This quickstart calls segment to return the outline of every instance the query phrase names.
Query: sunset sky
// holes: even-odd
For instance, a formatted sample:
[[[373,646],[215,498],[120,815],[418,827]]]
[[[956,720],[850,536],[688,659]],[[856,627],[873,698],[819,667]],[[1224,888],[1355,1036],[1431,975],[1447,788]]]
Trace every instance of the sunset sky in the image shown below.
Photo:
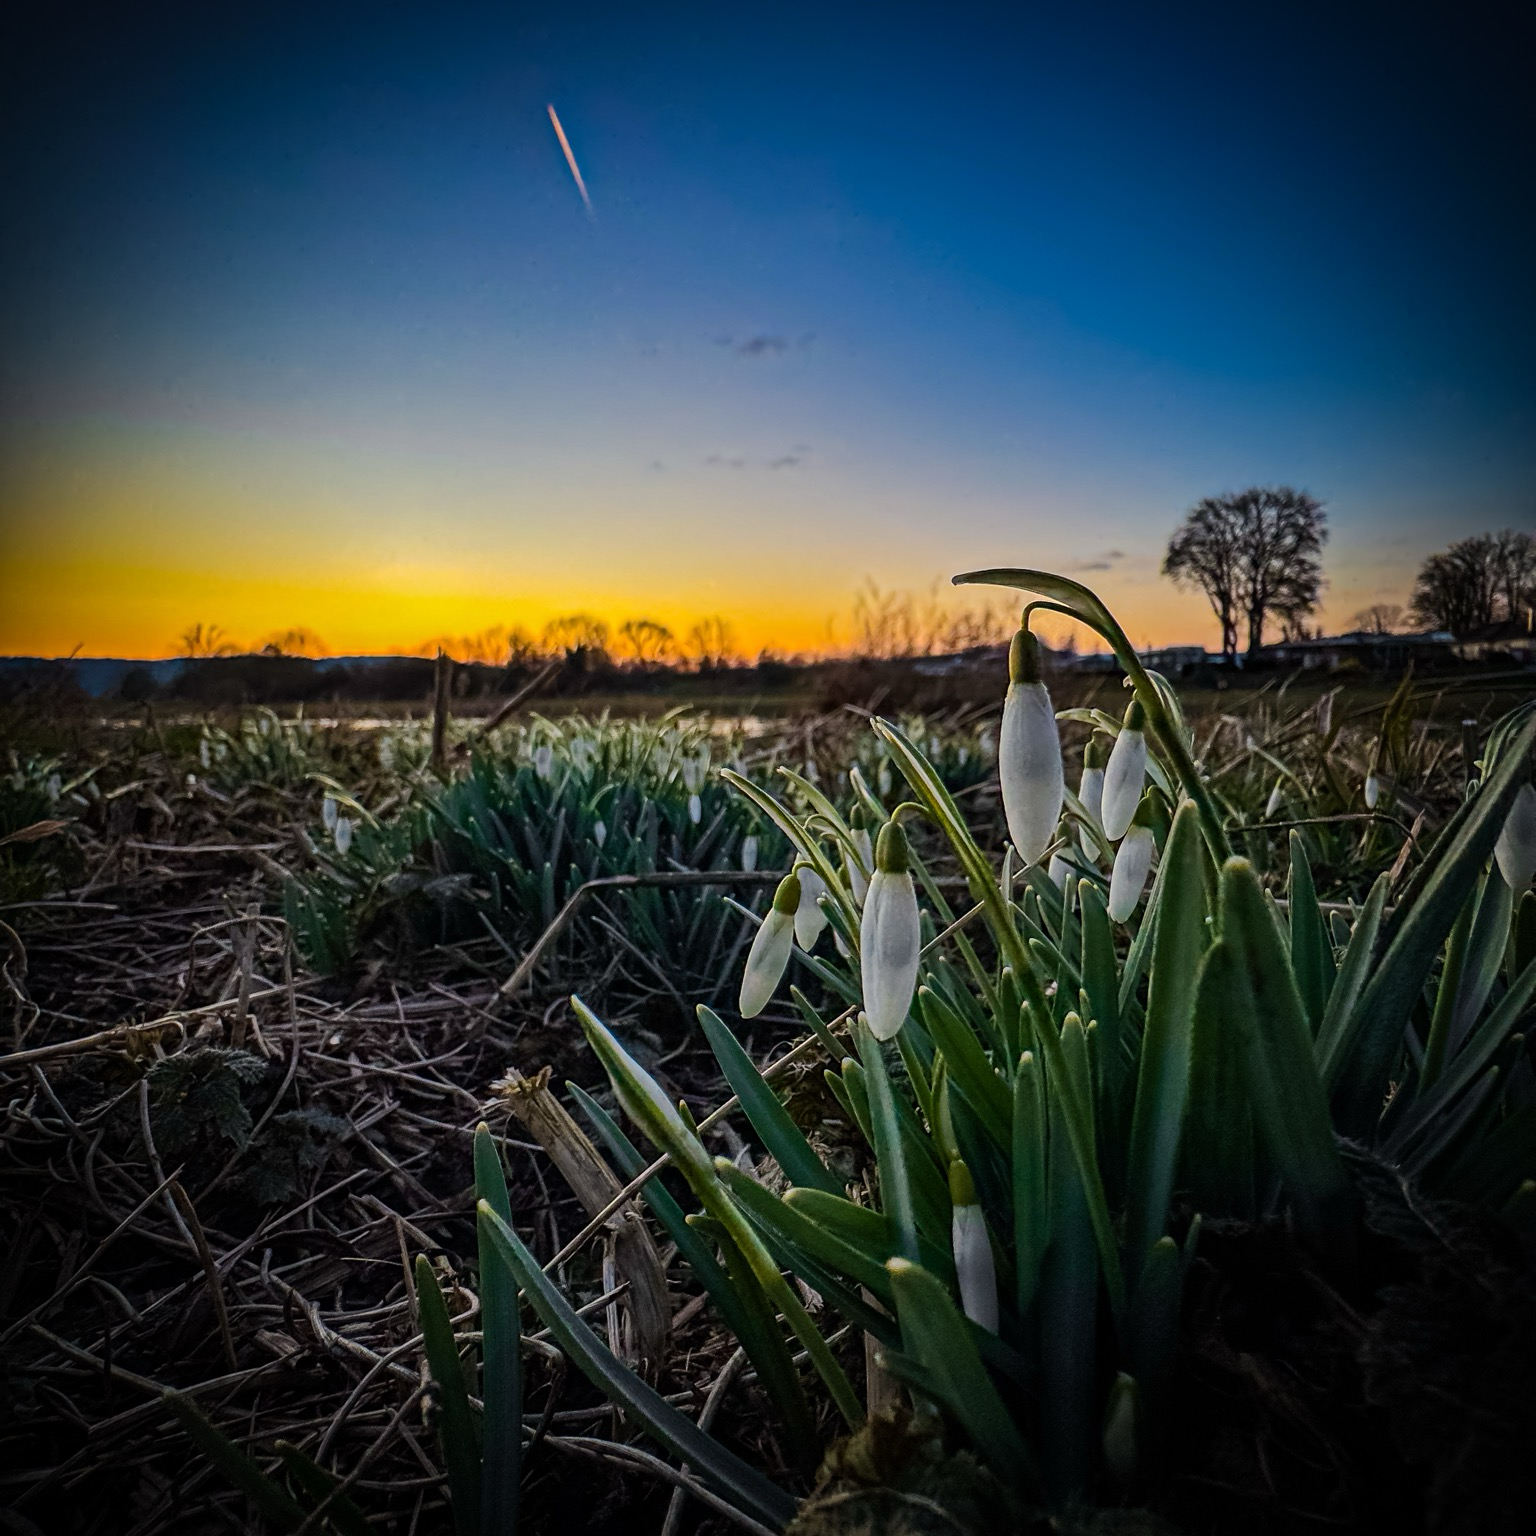
[[[248,640],[304,625],[335,651],[384,650],[585,609],[613,622],[643,613],[682,631],[704,614],[727,615],[746,648],[816,649],[848,639],[852,597],[864,581],[921,594],[959,569],[1009,562],[1077,573],[1111,601],[1137,641],[1218,641],[1207,607],[1157,575],[1166,537],[1197,498],[1250,484],[1296,484],[1328,504],[1327,625],[1374,601],[1404,601],[1423,555],[1468,532],[1536,525],[1536,98],[1511,7],[1137,5],[716,4],[43,8],[2,50],[7,235],[0,247],[0,653],[164,655],[195,620]],[[588,217],[546,113],[556,106],[593,200]]]

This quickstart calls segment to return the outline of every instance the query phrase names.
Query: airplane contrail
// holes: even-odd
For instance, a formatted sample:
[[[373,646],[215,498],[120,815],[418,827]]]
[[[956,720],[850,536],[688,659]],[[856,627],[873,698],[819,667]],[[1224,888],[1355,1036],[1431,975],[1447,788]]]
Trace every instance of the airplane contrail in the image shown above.
[[[553,105],[549,104],[547,110],[553,127],[584,204],[589,217],[596,218],[592,202],[569,142]]]

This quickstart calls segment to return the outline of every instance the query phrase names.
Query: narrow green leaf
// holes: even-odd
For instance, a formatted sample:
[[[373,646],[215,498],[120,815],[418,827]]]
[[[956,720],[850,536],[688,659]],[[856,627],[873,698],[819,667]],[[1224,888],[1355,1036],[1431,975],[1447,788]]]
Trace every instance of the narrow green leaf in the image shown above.
[[[280,1439],[274,1442],[274,1447],[293,1481],[317,1509],[324,1503],[322,1519],[342,1536],[376,1536],[376,1532],[359,1507],[345,1491],[340,1491],[341,1479],[321,1467],[293,1443]]]
[[[417,1299],[428,1364],[441,1396],[440,1433],[447,1465],[455,1528],[460,1536],[478,1536],[480,1529],[481,1491],[480,1449],[476,1423],[469,1405],[463,1367],[448,1311],[431,1262],[425,1255],[418,1255],[415,1264]]]
[[[832,1194],[840,1194],[843,1189],[819,1158],[725,1023],[708,1007],[700,1004],[695,1011],[708,1041],[734,1094],[738,1097],[746,1117],[791,1184],[821,1188]]]
[[[1099,1028],[1108,1095],[1117,1096],[1122,1070],[1120,1007],[1118,994],[1119,982],[1112,928],[1108,918],[1105,897],[1095,882],[1084,879],[1078,885],[1082,916],[1082,954],[1080,967],[1083,992],[1087,999],[1086,1017],[1096,1022]]]
[[[179,1421],[197,1447],[227,1480],[247,1496],[264,1517],[283,1530],[296,1530],[306,1518],[304,1509],[245,1452],[213,1425],[189,1398],[174,1392],[166,1392],[161,1399]]]
[[[942,1282],[918,1265],[897,1257],[888,1264],[906,1353],[924,1370],[928,1393],[950,1413],[976,1446],[983,1459],[1004,1482],[1017,1488],[1033,1477],[1033,1458],[986,1370],[972,1337],[973,1326],[959,1312]]]
[[[1050,1234],[1047,1194],[1047,1139],[1045,1098],[1038,1062],[1032,1053],[1025,1052],[1015,1075],[1012,1108],[1013,1207],[1016,1275],[1016,1305],[1020,1319],[1028,1316],[1035,1302]]]
[[[482,1536],[515,1536],[518,1520],[522,1440],[522,1387],[519,1312],[516,1289],[482,1235],[477,1233],[482,1339]],[[476,1130],[473,1146],[476,1192],[504,1221],[511,1222],[510,1202],[499,1150],[488,1127],[483,1122]]]
[[[1300,831],[1292,827],[1289,836],[1290,875],[1289,904],[1289,926],[1292,964],[1305,1011],[1314,1036],[1319,1032],[1335,978],[1336,967]]]
[[[1325,1093],[1315,1065],[1313,1046],[1287,956],[1250,863],[1232,858],[1221,871],[1220,944],[1230,950],[1238,965],[1234,977],[1239,1026],[1245,1037],[1249,1101],[1265,1147],[1295,1201],[1303,1224],[1342,1257],[1352,1240],[1352,1201],[1335,1141]]]
[[[619,1361],[603,1346],[541,1269],[511,1227],[481,1201],[478,1222],[487,1229],[491,1245],[561,1347],[589,1380],[639,1427],[711,1483],[720,1494],[745,1513],[776,1530],[787,1524],[795,1512],[795,1499],[695,1425]]]
[[[842,1240],[873,1258],[883,1267],[890,1258],[898,1255],[898,1236],[888,1217],[882,1213],[815,1189],[789,1188],[781,1198],[793,1209]],[[921,1264],[949,1284],[954,1278],[953,1260],[949,1249],[930,1241],[920,1230],[918,1239]]]
[[[1531,747],[1536,741],[1536,713],[1509,740],[1496,768],[1481,786],[1433,873],[1405,915],[1400,902],[1398,926],[1354,1009],[1334,1088],[1335,1119],[1346,1134],[1368,1135],[1378,1119],[1411,1012],[1436,957],[1495,842],[1521,784],[1529,779]]]
[[[1130,1371],[1154,1400],[1160,1395],[1171,1375],[1178,1347],[1183,1289],[1184,1262],[1178,1245],[1171,1236],[1163,1235],[1148,1251],[1134,1292],[1128,1315],[1127,1356]]]
[[[1078,1164],[1067,1150],[1067,1097],[1052,1067],[1045,1076],[1049,1139],[1047,1191],[1050,1233],[1040,1283],[1041,1397],[1050,1406],[1042,1421],[1045,1484],[1053,1501],[1062,1502],[1081,1494],[1086,1485],[1098,1420],[1094,1400],[1096,1337],[1100,1270],[1086,1193]],[[1088,1072],[1082,1032],[1074,1014],[1062,1034],[1062,1071],[1072,1073],[1080,1092]]]
[[[1163,1233],[1176,1176],[1188,1086],[1191,1024],[1200,960],[1209,942],[1205,908],[1204,862],[1206,854],[1195,806],[1187,801],[1178,811],[1163,857],[1164,876],[1158,898],[1157,933],[1142,1040],[1127,1167],[1126,1245],[1131,1256],[1145,1254]]]
[[[1383,873],[1376,881],[1351,932],[1317,1037],[1317,1057],[1325,1086],[1332,1091],[1359,997],[1370,974],[1389,886],[1388,874]]]
[[[875,1039],[861,1016],[855,1033],[868,1091],[870,1121],[880,1179],[880,1197],[883,1209],[893,1223],[902,1255],[915,1262],[918,1256],[918,1236],[907,1157],[880,1042]]]
[[[930,988],[923,987],[917,992],[922,1015],[936,1046],[944,1057],[951,1083],[962,1091],[978,1113],[987,1131],[997,1146],[1006,1148],[1009,1142],[1010,1096],[1007,1085],[998,1074],[975,1036]]]
[[[1254,1132],[1247,1085],[1246,1039],[1234,1010],[1247,1001],[1241,969],[1233,950],[1218,943],[1206,954],[1199,971],[1192,1023],[1190,1078],[1182,1149],[1183,1184],[1196,1206],[1215,1215],[1251,1219],[1255,1209]]]

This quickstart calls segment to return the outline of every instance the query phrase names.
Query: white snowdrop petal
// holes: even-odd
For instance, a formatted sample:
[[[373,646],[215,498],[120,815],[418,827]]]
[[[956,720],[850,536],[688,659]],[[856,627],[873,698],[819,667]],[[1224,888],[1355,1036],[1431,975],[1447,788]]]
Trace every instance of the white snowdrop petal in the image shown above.
[[[953,1206],[952,1245],[962,1309],[970,1320],[994,1335],[998,1332],[999,1310],[995,1263],[983,1213],[979,1205],[967,1204]]]
[[[1085,767],[1082,773],[1078,797],[1084,808],[1095,822],[1101,822],[1104,781],[1104,769],[1099,767]],[[1085,857],[1091,860],[1098,858],[1098,845],[1088,829],[1080,826],[1078,835],[1080,848]]]
[[[335,822],[333,833],[336,849],[339,854],[346,855],[351,846],[353,833],[353,824],[350,818],[338,815]]]
[[[1143,792],[1147,760],[1147,748],[1144,731],[1125,727],[1117,737],[1104,772],[1102,792],[1101,820],[1106,837],[1116,843],[1126,834]]]
[[[810,952],[819,938],[828,921],[817,899],[827,891],[826,883],[818,873],[808,867],[801,867],[798,872],[801,886],[800,902],[794,915],[795,940],[803,951]]]
[[[1057,889],[1065,893],[1069,877],[1071,873],[1071,867],[1058,851],[1052,855],[1048,867],[1048,877]]]
[[[696,825],[701,822],[702,808],[700,795],[695,792],[689,794],[688,803],[688,814],[691,823]]]
[[[339,806],[334,798],[327,796],[322,803],[322,823],[327,831],[334,831],[337,824]]]
[[[739,994],[739,1010],[744,1018],[752,1018],[758,1015],[768,1003],[782,978],[790,957],[794,938],[794,918],[772,907],[756,933],[746,961]]]
[[[862,908],[867,897],[870,875],[874,865],[873,845],[870,833],[866,828],[859,827],[852,830],[852,838],[860,856],[857,861],[849,860],[847,864],[850,888],[856,905]]]
[[[915,991],[921,943],[918,908],[911,874],[877,871],[871,880],[860,925],[861,974],[864,1005],[869,1027],[878,1040],[894,1038],[905,1020]]]
[[[1064,777],[1059,733],[1048,692],[1042,683],[1010,683],[1005,699],[999,744],[999,773],[1005,815],[1011,839],[1025,863],[1035,863],[1052,840],[1060,818],[1064,795]]]
[[[1139,825],[1131,827],[1125,834],[1117,852],[1111,876],[1108,913],[1112,921],[1119,923],[1127,921],[1134,911],[1142,895],[1150,869],[1155,846],[1151,828]]]
[[[1364,784],[1364,803],[1368,809],[1374,809],[1378,803],[1380,796],[1380,781],[1376,773],[1369,773],[1366,778]]]
[[[749,873],[755,871],[758,857],[758,838],[753,834],[748,834],[743,838],[740,851],[740,861],[742,870]]]
[[[594,823],[593,834],[594,840],[600,849],[606,843],[607,831],[605,822],[600,819]]]
[[[1277,781],[1271,792],[1265,807],[1264,816],[1266,820],[1272,819],[1283,806],[1284,798],[1281,784]]]
[[[1517,895],[1529,888],[1536,875],[1536,789],[1526,782],[1518,791],[1495,846],[1495,859],[1503,879]]]

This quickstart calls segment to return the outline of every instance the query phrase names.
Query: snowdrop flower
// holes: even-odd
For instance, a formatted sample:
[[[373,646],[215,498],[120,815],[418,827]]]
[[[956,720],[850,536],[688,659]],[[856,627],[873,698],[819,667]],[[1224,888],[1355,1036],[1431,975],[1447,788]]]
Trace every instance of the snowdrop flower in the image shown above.
[[[969,760],[970,754],[968,747],[961,745],[957,750],[956,765],[962,768],[966,766]]]
[[[593,825],[593,837],[598,847],[602,848],[606,841],[607,833],[606,823],[599,818]]]
[[[986,727],[978,735],[978,749],[984,760],[990,761],[994,757],[996,749],[996,739],[991,727]]]
[[[222,762],[228,758],[229,750],[228,744],[223,741],[217,742],[215,753],[215,761]]]
[[[196,790],[198,781],[195,773],[187,772],[185,780],[185,785],[186,789],[189,793]]]
[[[1023,627],[1013,637],[1009,655],[1010,682],[1005,698],[1000,736],[999,771],[1002,796],[1009,835],[1025,864],[1038,860],[1055,835],[1063,804],[1064,780],[1059,733],[1048,693],[1041,680],[1038,640]]]
[[[691,824],[697,825],[701,822],[702,812],[702,805],[700,796],[697,792],[688,794],[688,813]]]
[[[1133,822],[1121,839],[1112,870],[1107,914],[1116,923],[1125,923],[1135,910],[1146,884],[1155,849],[1155,843],[1150,822],[1150,798],[1145,796]]]
[[[338,815],[334,824],[333,835],[336,849],[339,855],[345,856],[348,852],[352,843],[353,831],[353,823],[350,818]]]
[[[1140,700],[1133,700],[1126,710],[1122,729],[1115,741],[1105,771],[1102,795],[1101,818],[1104,831],[1110,842],[1118,842],[1125,834],[1136,812],[1141,797],[1146,775],[1147,751],[1144,731],[1145,713]]]
[[[395,763],[395,744],[393,738],[387,735],[381,735],[377,745],[377,756],[380,767],[386,773],[392,771]]]
[[[887,758],[882,758],[878,766],[877,775],[877,787],[879,794],[883,797],[890,795],[893,785],[893,781],[890,763]]]
[[[1095,823],[1101,822],[1104,778],[1104,750],[1096,735],[1091,737],[1084,750],[1083,765],[1078,794],[1078,798]],[[1079,846],[1085,858],[1091,861],[1098,858],[1098,844],[1088,828],[1080,826],[1078,832]]]
[[[764,1008],[781,980],[791,954],[794,938],[795,916],[801,897],[801,882],[793,871],[777,887],[770,910],[756,933],[745,964],[739,995],[739,1011],[744,1018],[755,1018]]]
[[[1520,786],[1495,846],[1495,860],[1505,881],[1517,895],[1525,891],[1536,877],[1536,789],[1528,782]]]
[[[44,787],[45,796],[51,801],[57,801],[62,791],[62,777],[57,771],[49,775]]]
[[[542,780],[548,780],[551,776],[553,765],[553,748],[548,744],[542,744],[535,748],[532,757],[534,769],[538,777]]]
[[[892,1039],[903,1026],[915,992],[921,943],[918,907],[909,867],[906,835],[894,820],[881,829],[876,848],[876,868],[867,893],[860,926],[861,976],[864,1006],[870,1031],[880,1040]]]
[[[800,897],[794,920],[795,938],[801,949],[807,952],[811,951],[828,922],[818,900],[827,890],[826,882],[818,872],[803,863],[795,868],[800,882]]]
[[[857,858],[850,857],[845,849],[844,862],[850,890],[856,905],[862,909],[867,894],[869,883],[869,873],[873,868],[874,860],[872,839],[864,823],[864,813],[862,807],[855,807],[850,818],[851,837],[857,851]]]
[[[756,870],[759,848],[758,837],[754,834],[747,834],[742,841],[740,851],[740,862],[742,871],[750,873]]]
[[[1071,866],[1063,856],[1063,850],[1059,849],[1051,855],[1047,871],[1048,877],[1058,890],[1066,894],[1071,873]],[[1064,847],[1069,846],[1070,833],[1064,822],[1056,834]]]
[[[326,795],[322,802],[322,822],[327,832],[333,832],[337,824],[339,807],[337,802],[332,796]]]
[[[999,1308],[994,1258],[984,1216],[978,1202],[972,1177],[964,1161],[956,1160],[949,1166],[949,1185],[952,1204],[952,1249],[963,1311],[971,1321],[994,1335],[998,1332]]]
[[[685,757],[682,762],[681,769],[684,786],[691,796],[697,797],[706,780],[710,762],[709,748],[706,744],[696,752]]]
[[[807,759],[804,767],[803,776],[807,782],[814,786],[819,785],[819,772],[816,763],[813,759]]]
[[[199,759],[202,767],[206,770],[211,767],[211,754],[209,739],[205,736],[199,739]]]
[[[1381,781],[1373,768],[1366,776],[1363,790],[1364,802],[1368,810],[1374,810],[1379,802],[1381,787]]]
[[[1264,820],[1271,820],[1284,806],[1283,779],[1277,777],[1267,801],[1264,813]]]

